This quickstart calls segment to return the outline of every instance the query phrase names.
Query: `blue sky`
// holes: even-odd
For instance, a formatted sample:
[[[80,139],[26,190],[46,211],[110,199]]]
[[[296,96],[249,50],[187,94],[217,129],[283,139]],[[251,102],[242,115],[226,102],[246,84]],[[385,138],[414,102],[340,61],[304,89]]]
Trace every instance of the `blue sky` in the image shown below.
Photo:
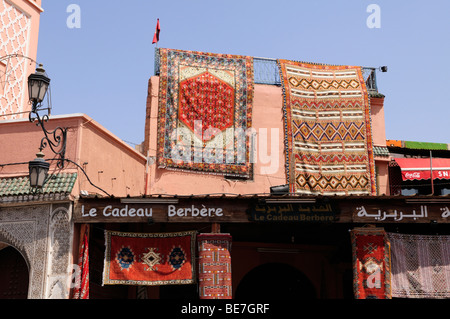
[[[125,141],[138,144],[144,140],[144,129],[148,79],[154,74],[154,47],[152,41],[157,19],[160,18],[161,30],[159,47],[220,53],[248,55],[257,57],[278,58],[330,64],[357,65],[371,67],[388,66],[388,73],[377,73],[379,91],[385,95],[386,138],[392,139],[429,142],[450,143],[450,102],[447,94],[449,90],[450,59],[450,0],[419,1],[335,0],[296,1],[238,0],[218,1],[214,0],[168,1],[130,0],[42,0],[44,11],[41,15],[38,55],[38,62],[43,64],[52,81],[52,114],[85,113]],[[66,9],[71,3],[80,7],[81,28],[69,28],[66,21],[71,14]],[[366,22],[371,13],[366,10],[371,3],[380,7],[380,28],[369,28]]]

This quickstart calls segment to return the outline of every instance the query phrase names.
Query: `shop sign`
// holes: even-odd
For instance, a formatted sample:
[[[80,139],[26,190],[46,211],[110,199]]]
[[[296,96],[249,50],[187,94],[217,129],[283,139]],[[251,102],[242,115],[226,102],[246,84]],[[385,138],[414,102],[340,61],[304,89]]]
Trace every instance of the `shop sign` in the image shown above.
[[[363,220],[370,220],[376,222],[426,222],[430,220],[442,221],[447,222],[450,216],[450,211],[449,206],[441,205],[433,205],[407,206],[394,208],[394,207],[377,208],[371,205],[362,205],[355,208],[354,221]]]
[[[250,210],[251,221],[272,222],[334,222],[336,219],[336,208],[333,208],[331,204],[315,204],[293,203],[287,204],[258,204]]]
[[[122,217],[153,217],[153,208],[149,207],[130,207],[127,205],[119,207],[111,205],[108,205],[102,208],[90,208],[88,212],[82,204],[81,209],[81,217],[96,217],[100,214],[105,217],[121,218]],[[197,208],[194,204],[189,207],[182,207],[180,208],[174,205],[167,205],[167,217],[213,217],[217,216],[219,217],[223,216],[223,208],[211,207],[207,208],[204,204]]]
[[[225,205],[219,202],[204,202],[169,204],[145,204],[147,203],[140,204],[134,203],[130,204],[126,204],[115,201],[101,201],[97,202],[81,202],[76,205],[74,211],[74,220],[79,223],[90,222],[145,222],[151,220],[154,222],[220,222],[224,221],[231,222],[239,222],[248,221],[246,211],[249,207],[234,203],[233,205]]]

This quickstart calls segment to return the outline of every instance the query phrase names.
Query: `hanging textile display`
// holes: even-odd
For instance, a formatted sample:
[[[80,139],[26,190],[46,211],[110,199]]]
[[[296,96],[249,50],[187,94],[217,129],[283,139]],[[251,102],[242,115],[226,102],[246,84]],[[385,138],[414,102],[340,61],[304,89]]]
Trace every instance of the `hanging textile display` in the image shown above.
[[[90,228],[88,224],[82,224],[80,234],[79,256],[77,268],[75,272],[75,286],[73,290],[73,295],[72,299],[89,299],[89,238]]]
[[[286,173],[291,192],[314,195],[322,194],[327,195],[376,194],[375,176],[369,102],[367,91],[360,67],[319,65],[285,60],[278,60],[282,82],[284,99],[285,142],[286,158]]]
[[[160,60],[158,128],[158,145],[157,150],[158,164],[159,168],[175,169],[206,173],[245,177],[251,177],[252,167],[250,159],[250,138],[247,134],[252,124],[252,107],[254,90],[253,75],[253,57],[164,49],[159,49]]]
[[[351,231],[351,236],[353,263],[353,282],[354,294],[356,299],[391,299],[391,278],[390,251],[389,242],[385,231],[381,228],[356,228]]]
[[[106,245],[103,275],[103,285],[168,285],[191,284],[195,282],[195,247],[196,231],[188,231],[169,233],[134,233],[111,231],[105,231],[105,239]]]
[[[387,233],[389,239],[391,244],[392,258],[392,296],[402,298],[428,298],[437,299],[450,298],[450,236],[414,235],[391,233]]]
[[[232,238],[229,234],[212,233],[208,234],[198,234],[199,256],[199,291],[200,299],[232,299],[231,255],[230,257]]]

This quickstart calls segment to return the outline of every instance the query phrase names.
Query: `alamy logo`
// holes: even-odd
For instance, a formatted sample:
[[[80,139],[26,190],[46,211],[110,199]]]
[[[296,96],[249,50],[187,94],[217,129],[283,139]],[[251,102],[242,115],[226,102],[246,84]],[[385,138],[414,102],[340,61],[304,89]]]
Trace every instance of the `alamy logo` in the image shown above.
[[[379,5],[375,4],[371,4],[366,8],[367,13],[371,13],[368,17],[366,21],[366,23],[367,27],[371,29],[376,28],[378,29],[381,28],[381,9]]]
[[[71,14],[67,17],[66,24],[69,29],[74,29],[74,28],[78,29],[81,28],[81,9],[79,5],[75,4],[69,4],[71,5],[67,6],[66,12]]]
[[[248,161],[251,163],[259,163],[261,169],[259,173],[264,174],[275,174],[280,168],[279,156],[280,152],[279,148],[280,132],[279,128],[240,129],[229,128],[223,131],[210,127],[204,131],[202,121],[198,120],[194,124],[195,129],[193,133],[190,129],[184,127],[180,127],[173,131],[171,135],[171,140],[175,143],[170,153],[171,159],[175,161],[182,161],[186,163],[238,164],[242,164]],[[206,148],[202,141],[205,140],[205,134],[208,141]],[[247,141],[249,141],[248,155],[247,153]],[[203,138],[194,138],[194,136],[201,137]]]

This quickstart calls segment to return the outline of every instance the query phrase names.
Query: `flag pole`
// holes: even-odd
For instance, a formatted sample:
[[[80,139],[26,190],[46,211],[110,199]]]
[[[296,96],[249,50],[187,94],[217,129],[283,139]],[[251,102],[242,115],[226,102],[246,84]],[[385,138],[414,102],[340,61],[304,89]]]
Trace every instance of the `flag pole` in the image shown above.
[[[154,62],[154,70],[156,76],[157,72],[159,75],[159,58],[158,45],[159,39],[160,27],[159,18],[157,18],[157,22],[155,31],[152,43],[153,44],[157,43],[156,44],[154,51],[155,55]]]
[[[431,195],[434,195],[434,188],[433,175],[432,158],[432,150],[430,150],[430,170],[431,186]]]
[[[156,43],[156,48],[158,48],[159,36],[160,30],[160,26],[159,19],[158,17],[156,27],[153,39],[152,44]]]

